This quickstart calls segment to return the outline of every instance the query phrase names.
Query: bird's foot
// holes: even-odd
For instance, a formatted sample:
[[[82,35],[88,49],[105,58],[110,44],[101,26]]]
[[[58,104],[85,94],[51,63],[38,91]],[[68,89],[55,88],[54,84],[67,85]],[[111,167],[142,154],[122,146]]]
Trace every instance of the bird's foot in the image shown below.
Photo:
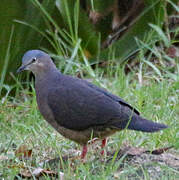
[[[104,151],[105,153],[104,148],[105,147],[107,143],[107,139],[105,137],[102,141],[101,148],[104,150],[101,151],[101,155],[104,155]]]
[[[87,153],[87,149],[88,151],[87,146],[88,145],[84,145],[83,148],[81,155],[81,159],[84,159]]]

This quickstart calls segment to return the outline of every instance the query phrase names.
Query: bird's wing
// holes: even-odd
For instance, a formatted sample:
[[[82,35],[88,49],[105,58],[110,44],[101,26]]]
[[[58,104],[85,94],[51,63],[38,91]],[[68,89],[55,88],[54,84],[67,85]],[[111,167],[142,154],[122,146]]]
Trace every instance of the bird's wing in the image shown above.
[[[133,107],[129,104],[126,102],[121,98],[115,95],[114,95],[111,93],[102,88],[99,87],[87,81],[86,80],[86,84],[90,87],[96,89],[96,91],[98,91],[111,98],[115,101],[119,102],[120,104],[128,107],[137,114],[140,115],[140,113],[137,109]]]
[[[48,104],[52,112],[55,119],[59,125],[63,126],[70,129],[77,130],[82,130],[86,129],[90,127],[99,126],[107,126],[113,122],[110,122],[114,119],[120,119],[120,117],[124,117],[125,112],[123,112],[123,108],[124,109],[120,103],[104,93],[102,91],[96,90],[96,88],[91,87],[84,82],[78,79],[69,77],[63,80],[63,83],[59,83],[56,87],[50,89],[48,95]],[[123,121],[123,118],[120,120]]]

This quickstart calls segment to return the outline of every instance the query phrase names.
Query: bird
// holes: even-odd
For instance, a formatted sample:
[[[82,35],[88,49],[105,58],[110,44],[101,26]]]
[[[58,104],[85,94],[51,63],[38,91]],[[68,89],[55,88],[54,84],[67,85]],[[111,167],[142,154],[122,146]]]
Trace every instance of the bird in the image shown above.
[[[91,139],[96,138],[102,141],[101,148],[104,149],[107,137],[119,131],[126,129],[139,131],[152,133],[169,127],[166,124],[158,123],[148,120],[140,115],[139,111],[121,98],[109,92],[108,91],[93,84],[84,79],[82,79],[68,75],[63,74],[59,71],[49,55],[43,51],[39,50],[29,50],[22,56],[22,65],[18,68],[17,73],[27,70],[31,71],[35,76],[35,86],[36,98],[39,111],[47,122],[63,136],[83,146],[81,155],[81,159],[84,159],[87,153],[87,147],[88,143]],[[105,151],[101,151],[102,155]]]

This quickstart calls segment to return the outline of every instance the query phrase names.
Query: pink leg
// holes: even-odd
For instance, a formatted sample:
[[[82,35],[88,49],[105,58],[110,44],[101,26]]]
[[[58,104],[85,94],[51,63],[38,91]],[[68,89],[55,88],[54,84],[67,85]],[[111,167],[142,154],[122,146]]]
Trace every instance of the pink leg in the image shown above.
[[[84,145],[83,148],[81,156],[81,159],[84,159],[87,153],[87,145]]]
[[[104,148],[107,142],[107,139],[105,137],[102,141],[101,148]],[[104,150],[102,150],[101,153],[101,155],[104,155]]]

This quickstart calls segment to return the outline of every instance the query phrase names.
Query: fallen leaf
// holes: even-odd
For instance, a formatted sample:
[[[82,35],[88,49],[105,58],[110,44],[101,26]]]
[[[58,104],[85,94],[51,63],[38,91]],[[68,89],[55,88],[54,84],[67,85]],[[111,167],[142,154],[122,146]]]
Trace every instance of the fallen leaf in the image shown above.
[[[117,160],[121,159],[124,155],[129,158],[131,158],[135,156],[139,156],[143,154],[147,154],[160,155],[165,152],[172,148],[173,146],[157,149],[156,149],[152,151],[147,150],[143,148],[133,147],[129,145],[125,145],[124,147],[120,149],[117,153]],[[112,161],[112,158],[115,154],[117,152],[113,151],[115,152],[107,152],[107,155],[110,157],[112,157],[108,159],[108,163],[111,159]]]
[[[57,177],[57,172],[56,172],[52,170],[43,170],[41,173],[45,175],[53,176]],[[60,176],[62,173],[64,176],[64,173],[60,172]]]
[[[145,153],[150,153],[156,155],[162,154],[163,153],[167,151],[173,147],[173,146],[162,148],[156,149],[152,151],[147,150],[143,148],[128,146],[126,146],[126,148],[125,146],[123,150],[122,148],[123,154],[132,155],[134,156],[139,155]]]
[[[157,149],[152,151],[151,153],[155,155],[159,155],[167,151],[173,147],[174,146],[169,146],[171,147],[161,148]]]
[[[28,178],[32,177],[32,176],[31,172],[27,169],[23,169],[23,171],[22,169],[18,175],[23,178]]]
[[[173,46],[169,47],[166,51],[167,55],[172,58],[179,57],[179,48],[175,47],[176,46]]]
[[[30,178],[36,176],[34,177],[38,177],[46,175],[53,177],[51,176],[56,177],[58,177],[58,173],[52,170],[44,169],[40,167],[37,168],[32,171],[28,170],[30,169],[25,169],[21,170],[19,174],[17,175],[23,178]],[[60,172],[60,180],[62,180],[62,175],[64,175],[64,173]]]
[[[39,167],[35,169],[32,173],[32,175],[36,176],[36,177],[40,176],[40,174],[45,170]]]
[[[21,145],[15,152],[15,156],[21,158],[19,159],[23,159],[26,158],[26,159],[31,157],[32,155],[32,149],[30,149],[25,145]]]

